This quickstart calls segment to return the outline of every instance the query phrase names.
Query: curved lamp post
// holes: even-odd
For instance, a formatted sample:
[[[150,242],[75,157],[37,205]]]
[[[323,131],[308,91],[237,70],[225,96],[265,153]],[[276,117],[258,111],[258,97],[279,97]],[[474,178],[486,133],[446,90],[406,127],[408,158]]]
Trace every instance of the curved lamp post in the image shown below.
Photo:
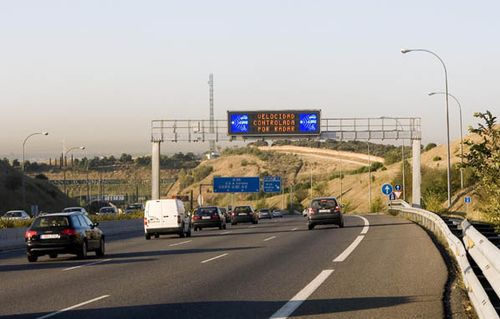
[[[431,54],[437,58],[441,63],[444,69],[445,81],[446,116],[447,138],[447,185],[448,191],[447,189],[448,208],[451,207],[451,159],[450,144],[449,121],[449,111],[448,94],[449,96],[448,89],[448,84],[447,71],[446,66],[443,60],[435,53],[429,50],[425,49],[401,49],[401,53],[405,54],[411,52],[423,52]]]
[[[460,122],[460,136],[461,142],[460,146],[461,160],[460,175],[461,185],[461,189],[465,188],[464,187],[463,168],[463,128],[462,109],[461,104],[458,99],[453,95],[450,93],[448,93],[448,96],[452,97],[457,103],[457,104],[459,108]],[[447,94],[444,92],[432,92],[427,94],[430,96],[438,94]]]
[[[66,158],[67,154],[73,150],[79,149],[81,150],[85,150],[85,146],[81,146],[79,147],[72,147],[65,152],[64,155],[63,159],[66,163]],[[64,192],[67,196],[66,189],[66,169],[65,167],[63,171],[64,179]]]
[[[22,146],[22,161],[21,165],[22,175],[22,192],[23,206],[27,205],[26,204],[26,200],[25,183],[25,175],[24,177],[25,169],[25,146],[29,138],[36,135],[42,135],[46,136],[50,133],[46,132],[36,132],[27,136],[24,140]]]

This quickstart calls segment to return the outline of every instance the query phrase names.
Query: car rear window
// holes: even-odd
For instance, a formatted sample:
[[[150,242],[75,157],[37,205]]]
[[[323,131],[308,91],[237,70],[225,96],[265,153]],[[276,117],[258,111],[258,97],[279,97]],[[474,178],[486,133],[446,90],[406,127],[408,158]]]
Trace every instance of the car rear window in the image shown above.
[[[337,203],[335,199],[331,198],[332,199],[323,199],[313,200],[311,204],[311,207],[317,209],[334,209],[337,205]]]
[[[215,213],[217,213],[217,208],[215,207],[206,207],[202,208],[198,208],[196,211],[196,215],[199,216],[209,216]]]
[[[68,217],[64,216],[44,216],[36,219],[33,224],[32,228],[41,228],[60,227],[65,227],[69,226],[69,222]]]
[[[250,207],[246,206],[241,206],[243,207],[236,207],[234,210],[235,213],[251,213],[251,211]]]

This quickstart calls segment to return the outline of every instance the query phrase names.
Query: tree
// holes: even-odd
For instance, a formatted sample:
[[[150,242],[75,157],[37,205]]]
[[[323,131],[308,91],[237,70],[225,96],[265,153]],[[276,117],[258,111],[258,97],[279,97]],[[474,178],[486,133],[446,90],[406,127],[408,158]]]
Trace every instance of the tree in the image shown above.
[[[469,146],[469,150],[464,156],[464,167],[470,167],[477,176],[479,180],[475,192],[479,199],[479,207],[481,211],[489,220],[497,225],[500,225],[500,130],[496,123],[496,117],[492,115],[489,110],[484,113],[474,113],[474,117],[478,118],[485,123],[478,123],[478,128],[469,127],[469,132],[477,135],[480,141],[476,143],[473,139],[469,139],[464,143]]]

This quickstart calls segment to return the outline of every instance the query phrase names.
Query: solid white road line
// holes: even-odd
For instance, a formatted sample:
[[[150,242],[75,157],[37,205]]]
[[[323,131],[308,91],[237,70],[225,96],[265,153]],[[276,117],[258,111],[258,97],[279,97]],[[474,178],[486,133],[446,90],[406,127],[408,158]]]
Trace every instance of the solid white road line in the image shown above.
[[[200,263],[206,263],[216,259],[221,258],[229,254],[227,253],[221,255],[205,260]]]
[[[291,229],[291,231],[295,231],[299,228],[298,227],[294,227],[296,228]]]
[[[64,271],[72,270],[80,268],[87,266],[93,265],[110,261],[113,259],[105,259],[103,260],[99,260],[95,262],[85,264],[77,266],[66,268],[62,270]]]
[[[366,234],[368,232],[369,228],[369,223],[368,219],[364,218],[366,217],[356,215],[355,216],[360,218],[364,221],[364,225],[365,225],[360,233],[361,234]]]
[[[189,240],[181,242],[172,244],[168,245],[171,247],[185,244],[191,242],[192,242],[192,240]]]
[[[359,235],[354,241],[351,245],[350,245],[337,257],[332,261],[334,262],[342,262],[350,255],[363,239],[364,237],[364,235]]]
[[[253,225],[251,226],[247,227],[250,228],[254,228],[258,226]]]
[[[223,231],[225,232],[221,232],[220,235],[223,235],[231,233],[233,231]]]
[[[303,302],[307,300],[310,295],[334,272],[333,268],[328,270],[324,270],[313,280],[304,288],[282,307],[269,318],[273,319],[285,319],[289,317]]]
[[[109,297],[111,295],[104,295],[99,297],[83,302],[78,304],[49,314],[36,318],[37,319],[45,319],[56,315],[73,309],[77,308],[96,301]]]
[[[268,241],[276,238],[276,236],[272,236],[270,237],[263,240],[264,241]]]

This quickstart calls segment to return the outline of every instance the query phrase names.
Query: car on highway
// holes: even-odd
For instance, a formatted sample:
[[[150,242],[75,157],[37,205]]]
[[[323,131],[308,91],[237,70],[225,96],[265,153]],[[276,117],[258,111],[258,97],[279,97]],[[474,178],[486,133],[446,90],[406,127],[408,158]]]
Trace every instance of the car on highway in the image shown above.
[[[99,215],[103,215],[116,214],[118,213],[118,209],[116,207],[108,206],[106,207],[104,207],[100,208],[98,213],[96,214]]]
[[[308,229],[311,230],[317,225],[335,224],[342,228],[344,227],[344,219],[343,215],[341,211],[341,207],[338,203],[336,197],[323,197],[319,198],[314,198],[311,202],[308,215]]]
[[[258,215],[259,219],[272,219],[273,215],[274,214],[270,211],[271,210],[267,208],[263,208],[258,211]]]
[[[87,251],[94,251],[99,258],[105,255],[105,235],[97,226],[100,224],[92,222],[85,214],[78,212],[70,212],[68,213],[58,213],[47,215],[37,217],[25,232],[25,239],[27,256],[28,262],[36,262],[40,256],[47,255],[51,258],[56,258],[60,254],[74,254],[81,258],[87,258]]]
[[[23,210],[10,210],[12,211],[8,211],[2,216],[1,217],[2,220],[28,220],[32,217],[30,215]]]
[[[88,216],[88,213],[85,208],[81,207],[66,207],[68,208],[64,208],[62,212],[68,213],[71,212],[78,212],[82,213],[87,216]]]
[[[282,211],[278,210],[273,210],[272,213],[272,217],[275,218],[282,218],[283,216],[283,215]]]
[[[177,234],[181,237],[191,237],[191,221],[189,215],[186,210],[183,202],[179,199],[161,199],[159,200],[150,200],[146,202],[144,216],[144,231],[146,240],[150,240],[152,235],[153,236],[158,239],[160,235],[169,234]]]
[[[127,205],[124,212],[126,213],[124,214],[129,214],[142,211],[144,210],[144,205],[141,203],[133,203],[135,204],[131,204]]]
[[[220,229],[226,229],[226,221],[225,217],[221,211],[219,207],[213,206],[208,206],[206,207],[201,207],[197,208],[193,214],[192,219],[192,226],[194,231],[201,230],[208,227],[216,227]]]
[[[232,212],[232,216],[231,223],[233,225],[235,225],[241,222],[241,223],[250,222],[254,224],[258,224],[258,217],[257,215],[251,206],[235,206]]]

